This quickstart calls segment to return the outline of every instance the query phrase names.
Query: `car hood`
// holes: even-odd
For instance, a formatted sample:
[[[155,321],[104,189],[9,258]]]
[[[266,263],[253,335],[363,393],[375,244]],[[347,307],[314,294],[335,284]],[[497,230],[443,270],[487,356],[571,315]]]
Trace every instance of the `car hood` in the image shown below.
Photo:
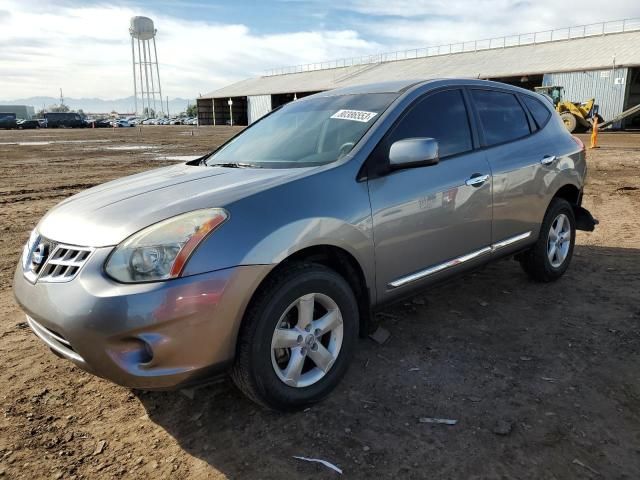
[[[307,173],[310,168],[286,169],[266,169],[193,166],[183,164],[158,169],[127,177],[88,189],[65,200],[48,212],[38,224],[39,233],[52,241],[73,245],[99,247],[116,245],[134,233],[161,220],[186,212],[202,208],[225,207],[241,198],[272,187]]]

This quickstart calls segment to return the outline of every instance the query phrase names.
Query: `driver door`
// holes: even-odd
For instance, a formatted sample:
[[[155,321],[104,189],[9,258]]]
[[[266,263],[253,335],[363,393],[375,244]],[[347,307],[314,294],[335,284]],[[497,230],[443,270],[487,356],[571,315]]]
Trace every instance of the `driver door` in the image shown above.
[[[415,101],[376,148],[369,159],[370,171],[380,172],[369,176],[368,185],[372,211],[376,264],[376,283],[379,301],[387,301],[487,259],[490,254],[492,218],[492,180],[490,167],[483,152],[473,149],[473,137],[464,95],[461,89],[453,88],[428,94]],[[393,170],[388,170],[388,156],[391,145],[399,139],[429,137],[438,140],[441,161],[435,165]]]

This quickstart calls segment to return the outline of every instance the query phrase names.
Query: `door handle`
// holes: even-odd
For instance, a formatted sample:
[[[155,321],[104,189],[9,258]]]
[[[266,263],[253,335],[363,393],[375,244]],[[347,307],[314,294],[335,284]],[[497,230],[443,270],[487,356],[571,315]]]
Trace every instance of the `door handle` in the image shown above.
[[[468,186],[472,186],[477,187],[481,185],[486,182],[489,178],[489,177],[488,173],[484,175],[475,175],[466,180],[465,183]]]
[[[546,156],[539,162],[543,165],[550,165],[555,162],[556,158],[556,156],[548,155]]]

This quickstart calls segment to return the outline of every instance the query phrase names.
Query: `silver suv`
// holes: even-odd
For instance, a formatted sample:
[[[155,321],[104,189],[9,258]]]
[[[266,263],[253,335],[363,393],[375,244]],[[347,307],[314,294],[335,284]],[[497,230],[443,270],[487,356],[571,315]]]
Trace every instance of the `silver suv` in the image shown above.
[[[14,292],[34,333],[56,353],[87,370],[125,386],[144,389],[160,389],[183,386],[228,371],[240,389],[257,402],[275,409],[299,408],[327,396],[345,373],[359,336],[368,332],[373,310],[403,298],[431,284],[505,256],[515,256],[534,281],[556,281],[570,265],[576,229],[593,230],[596,220],[580,206],[586,171],[584,144],[567,133],[551,104],[543,96],[508,85],[474,80],[436,80],[367,85],[320,93],[278,108],[207,156],[185,164],[157,169],[95,187],[65,200],[45,215],[31,234],[14,277]]]

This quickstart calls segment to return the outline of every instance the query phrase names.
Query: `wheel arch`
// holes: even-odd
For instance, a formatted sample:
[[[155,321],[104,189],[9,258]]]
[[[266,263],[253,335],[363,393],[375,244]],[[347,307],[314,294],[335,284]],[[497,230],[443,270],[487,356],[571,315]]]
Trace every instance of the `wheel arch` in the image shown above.
[[[571,206],[573,210],[577,229],[585,231],[593,231],[598,223],[598,220],[593,217],[589,211],[582,207],[582,190],[573,184],[568,183],[558,189],[552,199],[557,198],[561,198],[567,201]]]
[[[573,206],[579,206],[581,203],[582,192],[575,184],[567,183],[560,187],[556,192],[552,198],[562,198],[566,200]]]
[[[282,260],[268,273],[255,290],[245,311],[247,310],[263,286],[282,270],[296,263],[314,263],[322,265],[333,270],[344,278],[352,289],[358,303],[359,315],[359,330],[361,335],[367,335],[371,324],[372,306],[372,292],[363,268],[354,255],[345,249],[331,244],[317,244],[319,245],[308,246],[292,253]]]

